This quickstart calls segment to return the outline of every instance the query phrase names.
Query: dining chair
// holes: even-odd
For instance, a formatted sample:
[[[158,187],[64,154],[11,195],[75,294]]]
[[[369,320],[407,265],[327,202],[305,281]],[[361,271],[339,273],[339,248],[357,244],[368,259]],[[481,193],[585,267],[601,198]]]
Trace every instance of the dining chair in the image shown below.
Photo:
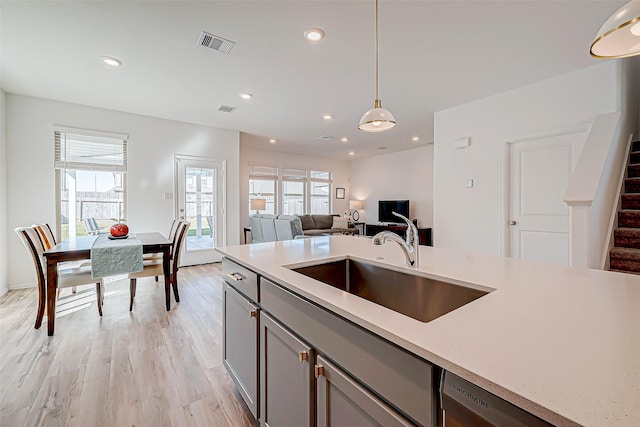
[[[172,222],[168,236],[169,240],[173,241],[176,232],[179,224],[179,221],[174,219]],[[160,253],[153,253],[151,254],[147,254],[143,255],[143,260],[158,259],[162,259],[162,254]],[[157,283],[158,279],[158,276],[155,276],[155,280]]]
[[[168,238],[169,240],[173,240],[175,236],[175,234],[178,228],[179,222],[179,221],[174,219],[172,222],[169,233]]]
[[[168,236],[168,239],[172,241],[174,240],[175,234],[178,228],[180,221],[174,219],[171,224]],[[145,254],[143,258],[145,259],[143,260],[152,259],[160,259],[162,258],[162,254],[157,253],[154,253],[150,254]]]
[[[36,230],[45,250],[49,249],[57,244],[54,234],[51,228],[48,223],[39,223],[31,225]],[[68,262],[59,264],[59,268],[69,268],[76,267],[91,266],[90,261],[72,261]],[[73,285],[72,292],[74,295],[77,291],[77,287]],[[57,296],[60,296],[61,289],[59,287],[57,291]]]
[[[176,230],[173,236],[172,245],[170,252],[170,264],[169,281],[173,290],[176,302],[180,302],[177,284],[177,275],[179,268],[181,252],[184,245],[186,232],[191,224],[187,222],[179,221],[177,223]],[[129,310],[132,311],[133,302],[136,294],[137,278],[144,277],[163,276],[163,257],[154,257],[156,258],[143,259],[143,270],[139,272],[129,273],[130,285],[130,306]],[[171,291],[165,288],[166,293]],[[164,296],[168,299],[168,294]]]
[[[55,237],[48,223],[40,223],[38,224],[32,224],[32,227],[37,231],[40,238],[45,248],[45,250],[49,249],[57,244]]]
[[[46,262],[43,254],[45,250],[45,248],[37,230],[32,227],[17,227],[15,231],[26,248],[31,255],[34,265],[37,279],[38,295],[38,306],[35,327],[36,329],[40,328],[44,314],[46,298]],[[91,266],[68,266],[68,268],[63,267],[58,269],[58,289],[62,288],[78,286],[94,283],[96,284],[97,303],[99,315],[102,316],[103,295],[102,280],[91,278]]]

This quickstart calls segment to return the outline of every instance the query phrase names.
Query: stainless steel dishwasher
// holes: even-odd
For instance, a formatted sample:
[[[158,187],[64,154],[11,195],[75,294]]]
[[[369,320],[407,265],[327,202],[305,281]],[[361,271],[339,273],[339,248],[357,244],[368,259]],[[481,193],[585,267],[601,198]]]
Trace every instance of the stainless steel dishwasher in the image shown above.
[[[483,427],[487,426],[496,427],[546,427],[552,425],[508,402],[473,384],[447,371],[443,371],[443,376],[440,389],[441,407],[444,412],[444,427]]]

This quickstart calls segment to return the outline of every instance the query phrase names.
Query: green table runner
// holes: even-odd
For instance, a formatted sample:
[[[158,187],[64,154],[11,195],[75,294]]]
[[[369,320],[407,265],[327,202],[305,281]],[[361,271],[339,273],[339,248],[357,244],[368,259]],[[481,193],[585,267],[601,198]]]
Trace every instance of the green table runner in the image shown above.
[[[100,235],[93,244],[91,250],[92,278],[100,278],[108,276],[138,272],[143,270],[143,253],[141,241],[131,234],[127,239],[110,240],[107,235]]]

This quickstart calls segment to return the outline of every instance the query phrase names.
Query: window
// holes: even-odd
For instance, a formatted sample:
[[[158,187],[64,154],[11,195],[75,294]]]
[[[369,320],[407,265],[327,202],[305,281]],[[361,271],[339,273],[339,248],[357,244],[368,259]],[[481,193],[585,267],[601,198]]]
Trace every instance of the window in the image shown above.
[[[331,214],[331,172],[314,171],[310,171],[310,208],[309,213],[316,214]]]
[[[306,213],[305,205],[306,197],[306,171],[295,169],[283,169],[282,178],[282,208],[281,213],[288,215]]]
[[[185,174],[185,208],[186,219],[190,224],[189,230],[194,230],[193,234],[198,237],[205,235],[213,238],[204,240],[204,244],[200,244],[201,249],[214,247],[213,237],[215,232],[213,224],[216,210],[214,192],[217,186],[216,179],[216,171],[210,168],[194,167],[185,166],[184,170]],[[206,229],[203,219],[211,222],[206,222]]]
[[[281,213],[287,215],[300,214],[305,212],[304,201],[305,203],[305,182],[289,181],[284,181],[282,184],[283,191],[282,202],[282,208]]]
[[[266,199],[266,209],[257,213],[283,214],[301,214],[306,213],[329,214],[331,210],[332,173],[325,171],[309,171],[300,169],[284,168],[280,169],[274,166],[266,166],[250,165],[249,180],[249,210],[250,214],[256,213],[255,209],[251,209],[251,200],[257,198]]]
[[[251,215],[257,212],[251,209],[251,199],[266,199],[266,209],[256,213],[276,214],[276,191],[278,179],[278,169],[273,167],[263,166],[250,166],[249,189],[249,211]]]
[[[126,211],[125,200],[127,156],[125,135],[120,135],[64,128],[54,130],[57,201],[57,227],[61,239],[89,234],[82,220],[93,217],[101,228],[107,230],[116,220],[125,218]]]

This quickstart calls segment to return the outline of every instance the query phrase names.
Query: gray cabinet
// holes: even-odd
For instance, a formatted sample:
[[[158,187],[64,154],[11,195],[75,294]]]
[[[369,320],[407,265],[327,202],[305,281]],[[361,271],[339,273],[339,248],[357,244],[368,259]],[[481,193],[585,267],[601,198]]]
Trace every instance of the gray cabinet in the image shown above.
[[[224,299],[224,365],[252,413],[263,427],[318,426],[436,426],[436,406],[433,365],[355,324],[228,259],[223,258],[223,273],[225,278]]]
[[[262,309],[312,346],[318,353],[331,359],[353,378],[410,419],[423,426],[436,426],[436,390],[433,383],[433,365],[360,327],[300,297],[262,276],[260,280],[260,296]]]
[[[224,288],[224,331],[223,354],[224,365],[254,417],[258,418],[258,325],[258,307],[242,295],[226,282]]]
[[[290,333],[276,321],[262,312],[260,318],[260,382],[261,386],[260,399],[260,421],[262,426],[277,427],[286,427],[293,426],[300,427],[313,425],[313,386],[313,368],[314,354],[312,349],[305,343]]]
[[[407,427],[412,425],[370,392],[358,384],[345,373],[322,356],[318,356],[315,368],[317,380],[317,427],[344,426],[372,427],[376,426],[393,427]]]

